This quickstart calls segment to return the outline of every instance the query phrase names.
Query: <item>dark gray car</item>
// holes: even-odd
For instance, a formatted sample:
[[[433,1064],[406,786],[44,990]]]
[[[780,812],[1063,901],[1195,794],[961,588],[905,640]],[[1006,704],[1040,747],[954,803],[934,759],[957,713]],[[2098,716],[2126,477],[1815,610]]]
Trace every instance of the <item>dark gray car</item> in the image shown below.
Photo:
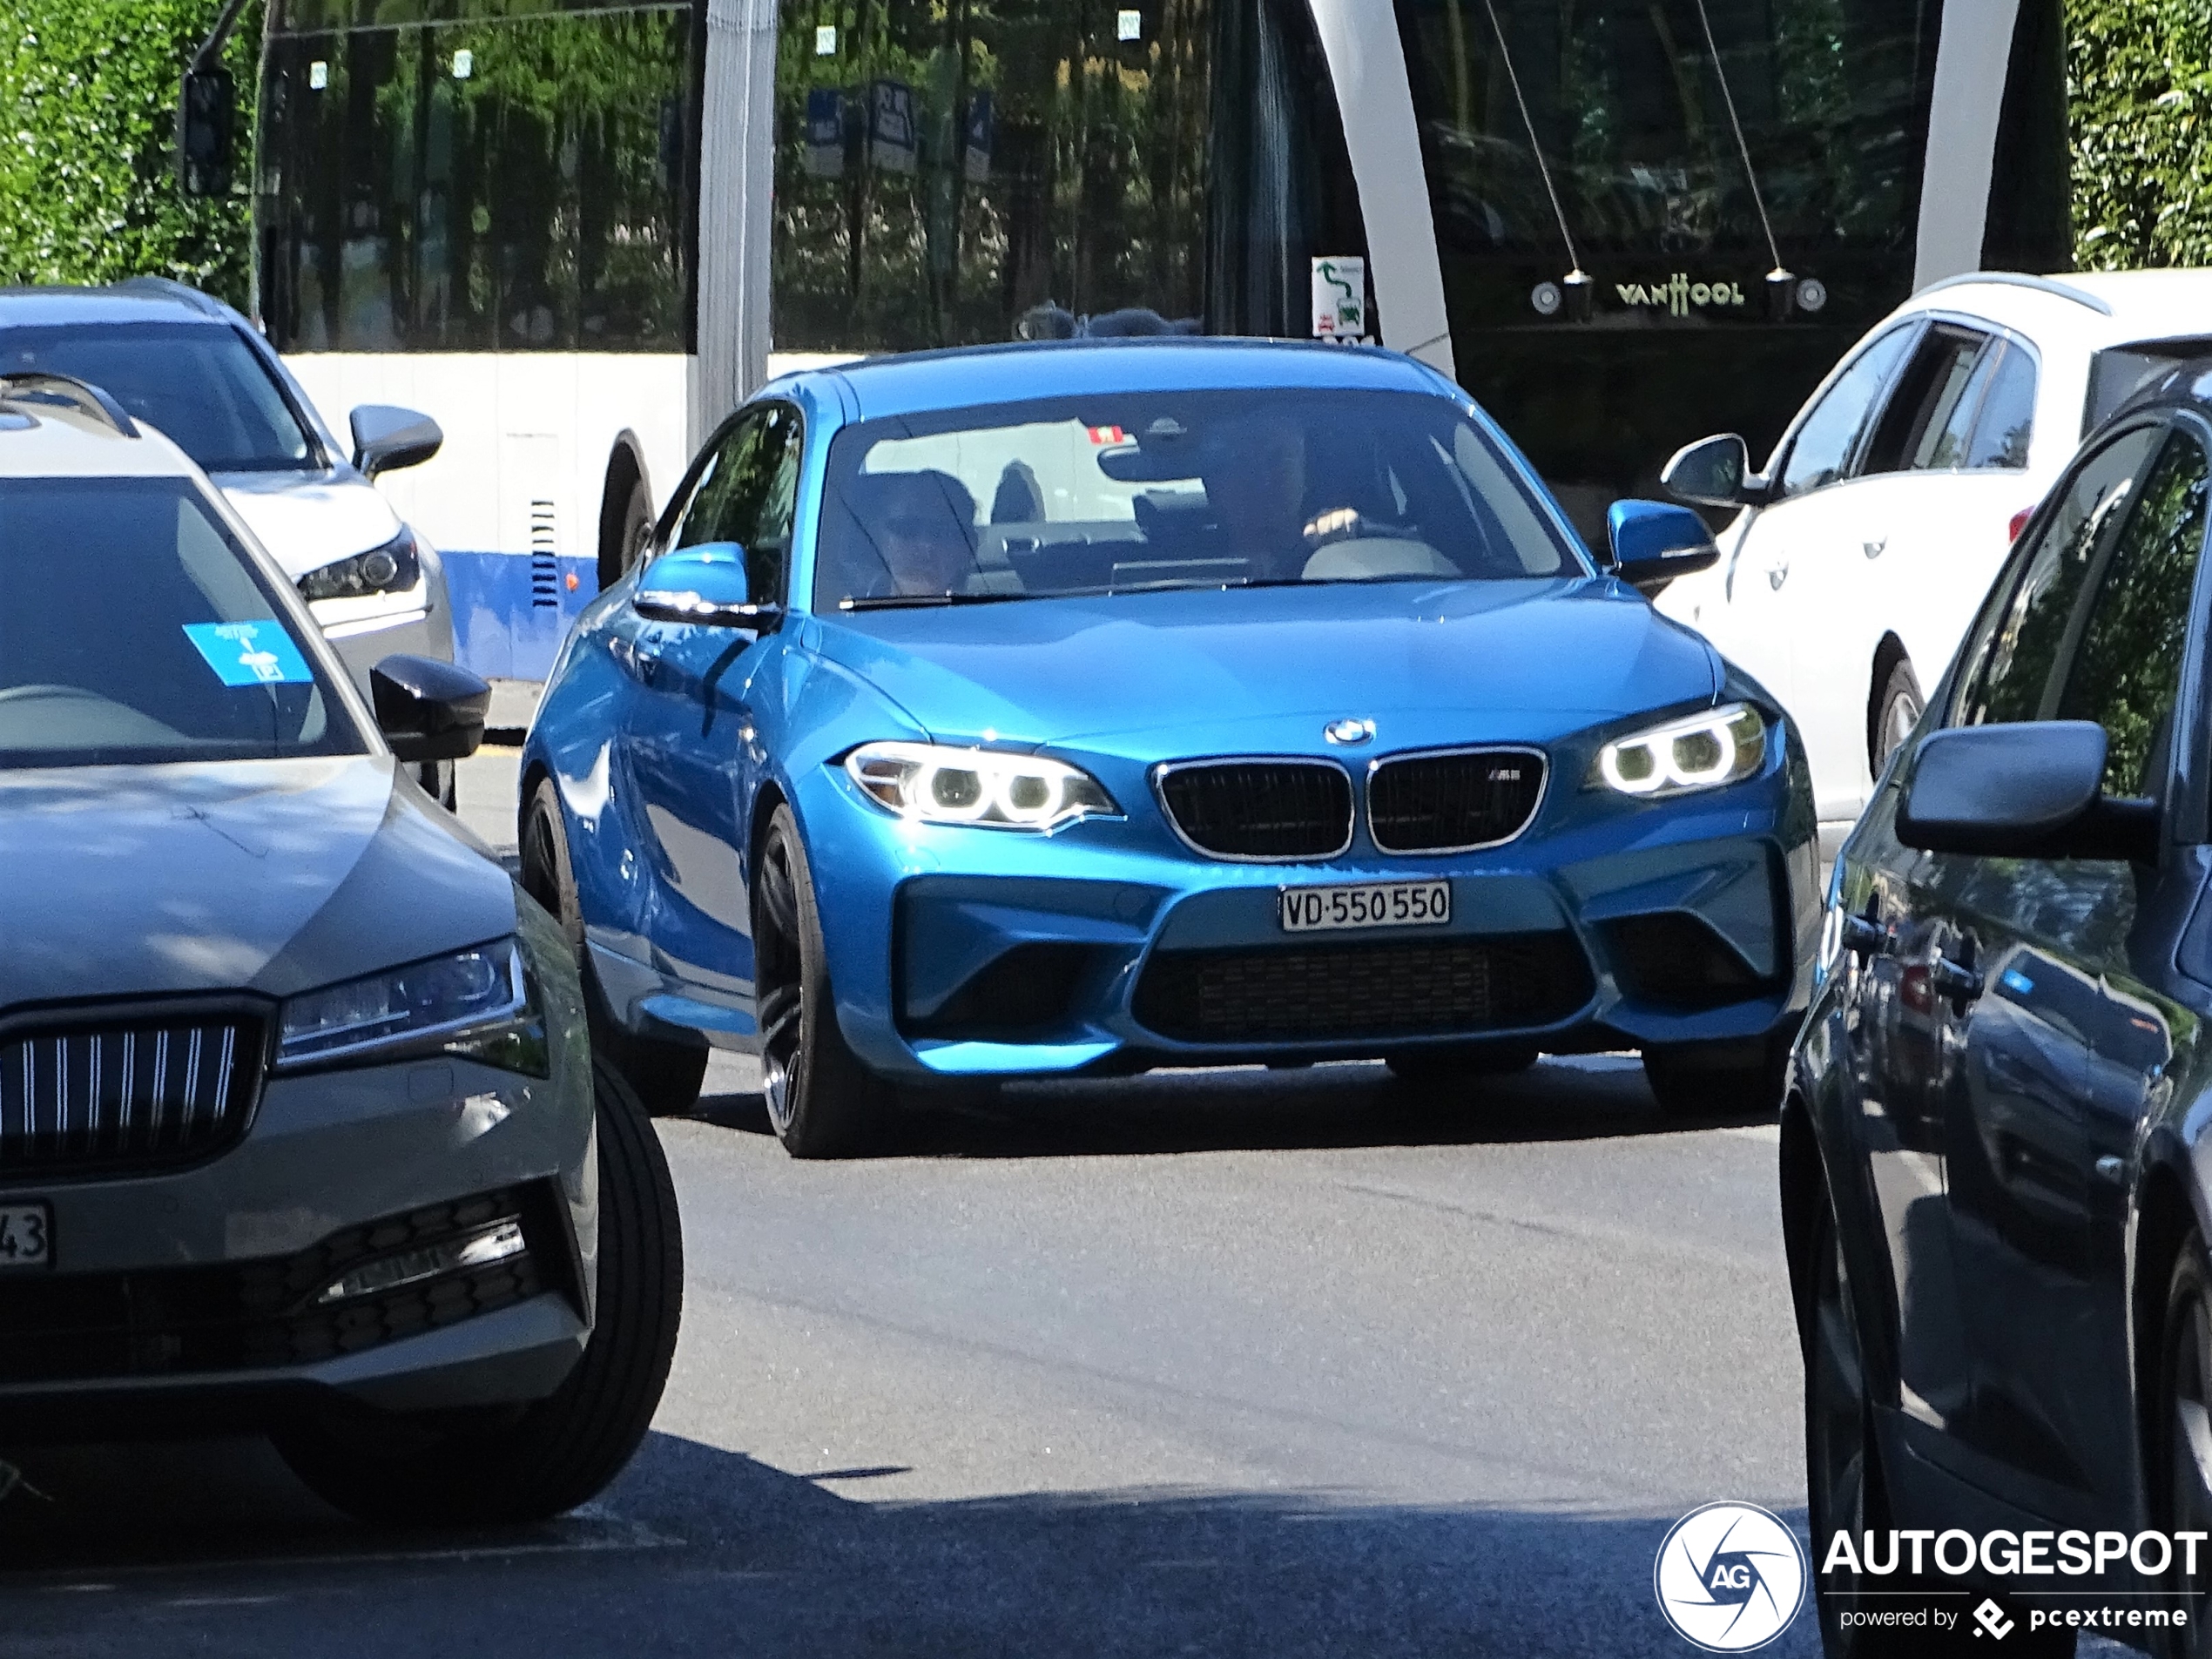
[[[680,1299],[680,1242],[668,1172],[644,1113],[617,1079],[592,1077],[576,965],[557,927],[411,779],[411,762],[462,756],[481,738],[486,688],[449,663],[400,656],[374,671],[372,715],[282,573],[185,455],[96,392],[64,382],[0,382],[0,590],[24,598],[0,610],[0,1447],[26,1440],[264,1427],[307,1482],[341,1507],[381,1520],[509,1520],[551,1514],[589,1498],[620,1468],[646,1429],[671,1362]]]

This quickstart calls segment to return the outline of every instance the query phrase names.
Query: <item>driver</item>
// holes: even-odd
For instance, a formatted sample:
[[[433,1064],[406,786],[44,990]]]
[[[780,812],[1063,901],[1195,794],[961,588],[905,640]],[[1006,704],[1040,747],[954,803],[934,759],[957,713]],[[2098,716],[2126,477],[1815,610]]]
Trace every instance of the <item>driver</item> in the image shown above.
[[[1348,507],[1328,509],[1310,516],[1306,425],[1292,415],[1270,413],[1238,421],[1207,445],[1198,472],[1230,551],[1246,562],[1249,580],[1300,580],[1309,558],[1323,544],[1358,534],[1359,515]]]

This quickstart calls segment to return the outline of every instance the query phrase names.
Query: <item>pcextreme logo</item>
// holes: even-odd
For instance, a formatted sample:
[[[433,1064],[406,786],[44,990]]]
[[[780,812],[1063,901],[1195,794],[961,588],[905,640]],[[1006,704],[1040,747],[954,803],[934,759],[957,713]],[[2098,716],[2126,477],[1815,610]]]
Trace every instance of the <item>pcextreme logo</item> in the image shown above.
[[[1701,1649],[1716,1653],[1743,1653],[1768,1644],[1790,1626],[1804,1603],[1810,1576],[1803,1546],[1777,1515],[1759,1507],[1727,1501],[1703,1505],[1683,1517],[1665,1534],[1655,1564],[1655,1593],[1662,1614],[1677,1634]]]

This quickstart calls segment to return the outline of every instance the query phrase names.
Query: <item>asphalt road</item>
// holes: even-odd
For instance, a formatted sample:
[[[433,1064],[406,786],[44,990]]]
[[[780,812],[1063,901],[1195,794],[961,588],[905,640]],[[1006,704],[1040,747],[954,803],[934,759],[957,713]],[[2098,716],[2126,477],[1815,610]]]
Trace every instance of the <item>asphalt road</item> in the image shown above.
[[[890,1157],[833,1166],[795,1164],[776,1147],[743,1066],[718,1062],[698,1117],[661,1125],[683,1203],[689,1266],[683,1341],[658,1425],[631,1470],[586,1512],[540,1529],[455,1537],[369,1533],[320,1507],[258,1442],[16,1452],[37,1493],[0,1501],[0,1654],[1310,1654],[1689,1655],[1652,1603],[1653,1551],[1673,1518],[1711,1498],[1748,1498],[1802,1521],[1795,1354],[1780,1259],[1770,1126],[1666,1124],[1629,1057],[1593,1057],[1449,1097],[1404,1088],[1375,1066],[1230,1071],[1012,1089],[988,1108],[913,1117]],[[471,801],[496,757],[473,763],[462,795],[496,833],[504,803]],[[1816,1649],[1806,1617],[1770,1653]]]

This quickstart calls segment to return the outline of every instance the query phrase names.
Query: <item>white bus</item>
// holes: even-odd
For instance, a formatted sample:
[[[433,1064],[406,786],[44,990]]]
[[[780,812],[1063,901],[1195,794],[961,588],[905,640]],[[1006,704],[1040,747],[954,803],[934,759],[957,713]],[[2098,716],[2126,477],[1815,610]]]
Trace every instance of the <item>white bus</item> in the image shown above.
[[[1620,494],[1647,492],[1676,443],[1722,428],[1767,443],[1846,343],[1915,287],[1973,267],[2064,268],[2068,206],[2060,0],[268,0],[258,118],[256,315],[324,408],[388,401],[433,413],[448,435],[436,461],[390,481],[395,505],[448,554],[461,659],[495,678],[538,678],[576,610],[624,568],[651,511],[720,416],[785,361],[1088,330],[1308,335],[1316,259],[1364,260],[1366,334],[1453,373],[1506,424],[1586,527]]]

